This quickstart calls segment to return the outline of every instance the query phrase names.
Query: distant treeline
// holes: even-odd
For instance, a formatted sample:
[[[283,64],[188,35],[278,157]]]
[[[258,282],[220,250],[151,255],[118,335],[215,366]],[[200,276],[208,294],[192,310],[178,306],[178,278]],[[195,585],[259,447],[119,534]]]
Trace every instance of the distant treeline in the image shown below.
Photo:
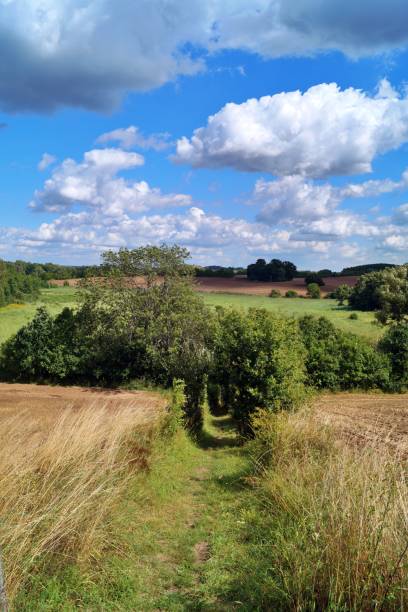
[[[89,275],[93,275],[98,274],[99,266],[74,266],[62,265],[51,263],[35,263],[18,260],[14,262],[3,262],[7,265],[13,268],[16,272],[32,277],[36,277],[44,282],[51,280],[63,280],[73,278],[84,278]]]
[[[4,306],[11,303],[22,302],[38,297],[40,288],[42,284],[41,280],[36,276],[30,276],[19,270],[16,264],[9,263],[0,261],[0,306]]]
[[[340,275],[345,276],[349,275],[350,276],[359,276],[368,273],[376,271],[381,271],[388,268],[392,268],[396,267],[396,264],[382,263],[376,263],[374,264],[368,264],[345,268],[341,271]]]

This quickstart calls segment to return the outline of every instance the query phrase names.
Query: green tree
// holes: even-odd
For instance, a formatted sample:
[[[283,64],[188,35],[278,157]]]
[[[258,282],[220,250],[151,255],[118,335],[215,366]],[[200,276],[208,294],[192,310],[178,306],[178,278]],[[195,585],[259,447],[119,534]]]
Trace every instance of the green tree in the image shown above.
[[[316,283],[311,283],[307,285],[307,293],[310,298],[314,299],[318,299],[321,297],[320,288],[318,284]]]
[[[389,357],[391,364],[392,382],[394,390],[402,391],[408,389],[408,322],[402,322],[389,327],[381,340],[378,347]]]
[[[383,324],[402,321],[408,317],[408,265],[406,265],[389,268],[363,275],[359,280],[352,292],[349,299],[349,304],[355,309],[377,311],[377,319]]]
[[[331,296],[332,298],[337,300],[340,306],[341,305],[342,305],[349,299],[352,292],[352,288],[345,284],[341,284],[343,285],[340,285],[332,292]]]
[[[252,309],[247,313],[231,310],[218,309],[219,323],[214,352],[214,362],[210,377],[211,382],[219,385],[223,404],[226,409],[230,410],[236,421],[242,434],[250,433],[250,417],[257,408],[276,410],[290,408],[298,404],[304,396],[304,351],[296,321],[275,315],[265,310]]]
[[[214,316],[194,290],[192,283],[193,268],[185,262],[189,252],[179,246],[142,247],[132,250],[123,249],[118,252],[109,251],[103,254],[104,279],[88,281],[82,291],[82,301],[78,316],[82,318],[81,329],[83,329],[84,343],[88,350],[89,369],[104,378],[120,373],[127,379],[138,376],[143,376],[160,384],[171,385],[174,379],[184,379],[186,386],[186,420],[193,429],[201,425],[201,406],[205,385],[205,379],[211,357],[211,345],[213,334]],[[135,276],[143,278],[145,283],[135,283]]]
[[[324,286],[325,284],[324,280],[323,279],[319,274],[315,272],[310,272],[312,273],[308,273],[305,277],[305,284],[307,285],[312,284],[316,284],[319,286]]]

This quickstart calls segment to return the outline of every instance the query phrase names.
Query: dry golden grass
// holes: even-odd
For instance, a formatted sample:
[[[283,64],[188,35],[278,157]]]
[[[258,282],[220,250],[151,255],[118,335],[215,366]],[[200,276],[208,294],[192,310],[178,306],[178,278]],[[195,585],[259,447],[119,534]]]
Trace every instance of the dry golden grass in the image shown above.
[[[91,402],[87,399],[73,405],[55,407],[49,410],[34,410],[26,398],[26,409],[5,407],[0,412],[0,539],[6,576],[6,591],[11,602],[28,575],[51,563],[57,566],[69,560],[80,561],[98,555],[103,546],[103,531],[100,527],[108,519],[110,510],[134,471],[147,466],[153,438],[158,429],[164,402],[153,395],[154,413],[147,401],[145,408],[136,394],[134,401],[121,402],[117,405],[104,405],[99,398]]]
[[[286,597],[287,609],[300,610],[312,609],[349,610],[402,610],[408,607],[408,474],[407,466],[408,442],[396,452],[394,447],[382,444],[380,439],[369,439],[364,446],[356,446],[339,437],[337,429],[318,423],[314,412],[305,411],[295,414],[281,414],[274,417],[260,416],[257,425],[260,437],[258,451],[263,466],[267,457],[271,461],[262,469],[261,488],[264,493],[268,516],[267,538],[272,548],[278,553],[272,562],[277,581]]]

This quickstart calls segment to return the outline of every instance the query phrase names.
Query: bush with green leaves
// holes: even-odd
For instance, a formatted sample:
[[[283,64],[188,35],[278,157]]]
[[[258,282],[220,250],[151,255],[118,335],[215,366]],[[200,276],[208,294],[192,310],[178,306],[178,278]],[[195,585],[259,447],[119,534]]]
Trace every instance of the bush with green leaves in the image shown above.
[[[367,311],[377,311],[376,315],[378,320],[384,324],[403,321],[408,318],[408,264],[406,264],[363,275],[359,280],[352,292],[349,299],[349,303],[352,308]]]
[[[316,318],[310,314],[298,320],[307,352],[306,364],[308,384],[318,389],[338,390],[379,388],[384,389],[389,388],[390,366],[388,358],[363,339],[353,334],[343,332],[335,328],[331,322],[324,317]]]
[[[250,417],[257,408],[272,410],[292,408],[300,403],[304,397],[304,350],[299,332],[298,325],[295,320],[282,317],[262,309],[251,309],[246,313],[230,309],[219,309],[217,332],[214,350],[214,361],[210,377],[210,381],[219,385],[223,404],[232,414],[242,435],[250,432]]]
[[[65,382],[75,378],[79,359],[73,346],[74,338],[74,316],[71,310],[67,308],[55,318],[50,315],[45,308],[39,308],[33,320],[23,327],[3,345],[0,361],[0,372],[2,379],[26,382]]]
[[[269,297],[273,298],[277,298],[281,297],[281,293],[277,290],[276,289],[272,289],[269,294]]]
[[[317,284],[318,286],[322,286],[326,285],[322,277],[318,273],[314,272],[309,272],[305,277],[305,283],[306,285],[313,284]]]
[[[316,283],[311,283],[307,285],[307,293],[310,298],[315,299],[320,299],[321,295],[320,288],[318,284]]]
[[[349,300],[350,296],[352,292],[352,288],[349,286],[345,284],[341,284],[330,294],[330,298],[335,299],[338,301],[339,305],[343,305],[345,301]]]
[[[288,298],[293,298],[298,297],[298,293],[294,290],[288,290],[287,292],[286,290],[285,297]]]
[[[387,330],[380,342],[379,347],[382,352],[387,355],[391,363],[391,378],[393,390],[403,391],[408,389],[408,321],[390,326]]]

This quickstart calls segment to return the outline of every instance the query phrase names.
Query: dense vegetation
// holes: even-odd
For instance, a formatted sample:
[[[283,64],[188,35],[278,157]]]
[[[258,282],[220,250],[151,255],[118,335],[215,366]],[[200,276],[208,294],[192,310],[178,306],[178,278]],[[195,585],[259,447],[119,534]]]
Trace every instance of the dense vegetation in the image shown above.
[[[225,309],[209,310],[192,286],[192,267],[186,263],[188,252],[180,247],[161,246],[104,253],[103,261],[104,278],[89,280],[81,292],[77,310],[66,308],[54,318],[43,308],[3,346],[0,362],[1,377],[7,380],[94,384],[116,386],[139,378],[168,388],[174,379],[183,379],[186,386],[186,422],[191,429],[198,431],[202,423],[201,409],[207,388],[213,405],[233,414],[241,432],[248,433],[251,414],[259,407],[274,411],[299,404],[307,387],[335,389],[375,388],[399,390],[405,388],[407,364],[406,323],[400,321],[390,328],[379,347],[375,347],[354,335],[341,332],[324,319],[303,318],[300,322],[259,309],[251,309],[245,313]],[[145,276],[145,287],[136,286],[128,279],[133,276]]]
[[[30,277],[36,278],[43,282],[51,280],[61,280],[73,278],[84,278],[98,273],[99,266],[71,266],[48,263],[35,263],[18,260],[14,262],[7,262],[7,265],[18,273]]]
[[[17,265],[0,261],[0,306],[4,306],[8,304],[21,302],[37,298],[39,294],[39,290],[41,286],[41,282],[37,276],[30,276],[21,271]]]
[[[395,267],[395,264],[381,263],[376,263],[372,264],[367,264],[344,268],[339,275],[352,276],[358,276],[372,272],[377,271],[381,271],[385,269]]]
[[[362,276],[348,298],[350,306],[356,309],[367,311],[376,311],[378,320],[384,324],[395,321],[400,322],[408,318],[408,264],[402,266],[394,267],[375,272],[371,272]]]
[[[262,281],[264,282],[271,281],[275,282],[280,281],[288,281],[294,279],[296,272],[296,267],[292,262],[286,261],[282,261],[278,259],[273,259],[268,263],[263,259],[259,259],[254,263],[247,266],[247,276],[249,280],[256,281]]]

